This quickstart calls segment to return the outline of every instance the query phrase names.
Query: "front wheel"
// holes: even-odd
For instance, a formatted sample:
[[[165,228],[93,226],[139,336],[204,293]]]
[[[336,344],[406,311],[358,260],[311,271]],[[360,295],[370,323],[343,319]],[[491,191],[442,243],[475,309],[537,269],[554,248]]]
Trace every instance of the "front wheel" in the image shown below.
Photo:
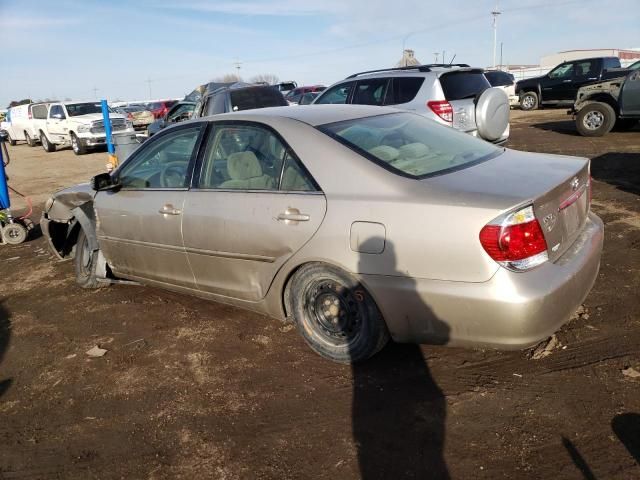
[[[89,241],[84,231],[80,229],[75,249],[75,263],[76,281],[80,287],[87,289],[92,289],[99,288],[105,284],[98,282],[96,274],[98,252],[91,249]]]
[[[45,133],[41,131],[40,134],[41,142],[43,149],[47,152],[53,152],[57,149],[56,148],[55,144],[50,143]]]
[[[527,92],[521,96],[520,101],[520,108],[525,111],[536,110],[538,107],[539,102],[538,95],[534,92]]]
[[[586,105],[576,114],[576,127],[579,133],[584,136],[603,136],[612,130],[616,120],[616,114],[613,108],[606,103],[594,102]]]
[[[351,275],[335,267],[322,264],[307,264],[296,272],[291,280],[290,296],[289,301],[298,330],[305,340],[314,351],[327,359],[342,363],[354,363],[368,359],[384,347],[389,340],[389,334],[385,323],[373,299],[362,285]]]
[[[82,143],[75,133],[71,132],[71,143],[73,151],[75,155],[82,155],[86,153],[86,148]]]

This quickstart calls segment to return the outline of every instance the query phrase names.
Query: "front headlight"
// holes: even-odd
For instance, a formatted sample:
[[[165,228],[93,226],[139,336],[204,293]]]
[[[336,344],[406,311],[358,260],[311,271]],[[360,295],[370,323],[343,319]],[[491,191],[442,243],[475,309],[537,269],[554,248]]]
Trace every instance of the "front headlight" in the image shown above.
[[[51,209],[54,203],[55,199],[52,197],[51,197],[47,199],[45,203],[45,213],[49,212]]]
[[[80,133],[86,133],[90,131],[90,125],[79,125],[77,129],[77,132]]]

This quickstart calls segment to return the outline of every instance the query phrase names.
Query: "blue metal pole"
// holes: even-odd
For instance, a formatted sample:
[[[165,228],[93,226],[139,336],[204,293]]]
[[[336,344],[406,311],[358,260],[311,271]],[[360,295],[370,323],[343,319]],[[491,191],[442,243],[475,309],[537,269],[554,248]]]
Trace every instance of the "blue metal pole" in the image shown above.
[[[102,112],[105,131],[106,140],[108,151],[110,155],[114,155],[115,151],[111,135],[112,135],[111,126],[108,107],[107,100],[103,99],[101,102],[101,106]]]
[[[9,195],[5,172],[3,154],[3,146],[0,141],[0,210],[9,209],[10,205]]]

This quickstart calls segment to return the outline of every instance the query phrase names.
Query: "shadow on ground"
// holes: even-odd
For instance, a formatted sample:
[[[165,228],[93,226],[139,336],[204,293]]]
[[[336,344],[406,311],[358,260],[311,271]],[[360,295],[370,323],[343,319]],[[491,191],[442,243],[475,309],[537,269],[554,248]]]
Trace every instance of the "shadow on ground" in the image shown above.
[[[565,134],[575,136],[579,136],[575,126],[575,121],[568,116],[567,115],[568,120],[545,122],[539,123],[535,123],[530,126],[542,130]]]
[[[448,479],[449,475],[443,455],[445,433],[446,403],[443,393],[432,376],[419,346],[406,344],[402,345],[391,343],[372,359],[352,365],[353,385],[352,422],[354,439],[357,449],[360,472],[362,480],[381,479],[422,479],[427,478]],[[447,325],[440,321],[416,293],[413,281],[395,270],[396,263],[393,245],[387,242],[382,255],[360,254],[359,272],[371,271],[369,262],[378,262],[383,254],[387,274],[405,277],[408,287],[403,297],[403,305],[410,305],[412,311],[420,314],[420,321],[429,332],[439,332],[435,343],[447,343],[449,330]],[[365,251],[368,243],[384,245],[384,240],[372,239],[364,243]]]
[[[11,329],[10,318],[9,312],[0,300],[0,367],[1,365],[9,345]],[[0,398],[4,395],[11,385],[11,379],[3,379],[0,375]]]
[[[594,179],[608,183],[623,191],[635,194],[640,196],[640,153],[623,153],[611,152],[596,157],[591,160],[591,174]]]
[[[634,459],[640,466],[640,414],[634,413],[618,414],[612,421],[612,429],[618,438],[623,444]]]

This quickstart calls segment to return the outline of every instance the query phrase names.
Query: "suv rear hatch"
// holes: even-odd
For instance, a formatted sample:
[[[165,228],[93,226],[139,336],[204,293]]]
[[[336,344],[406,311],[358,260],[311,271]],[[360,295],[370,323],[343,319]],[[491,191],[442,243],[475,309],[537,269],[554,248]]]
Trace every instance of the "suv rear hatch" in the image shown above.
[[[492,87],[480,69],[467,69],[463,70],[453,70],[442,73],[439,77],[440,84],[445,98],[450,104],[453,110],[453,127],[464,132],[468,132],[477,130],[475,101],[485,90]]]
[[[230,92],[231,107],[233,112],[234,111],[280,106],[287,106],[288,102],[284,98],[282,94],[274,87],[250,87],[232,90]]]

